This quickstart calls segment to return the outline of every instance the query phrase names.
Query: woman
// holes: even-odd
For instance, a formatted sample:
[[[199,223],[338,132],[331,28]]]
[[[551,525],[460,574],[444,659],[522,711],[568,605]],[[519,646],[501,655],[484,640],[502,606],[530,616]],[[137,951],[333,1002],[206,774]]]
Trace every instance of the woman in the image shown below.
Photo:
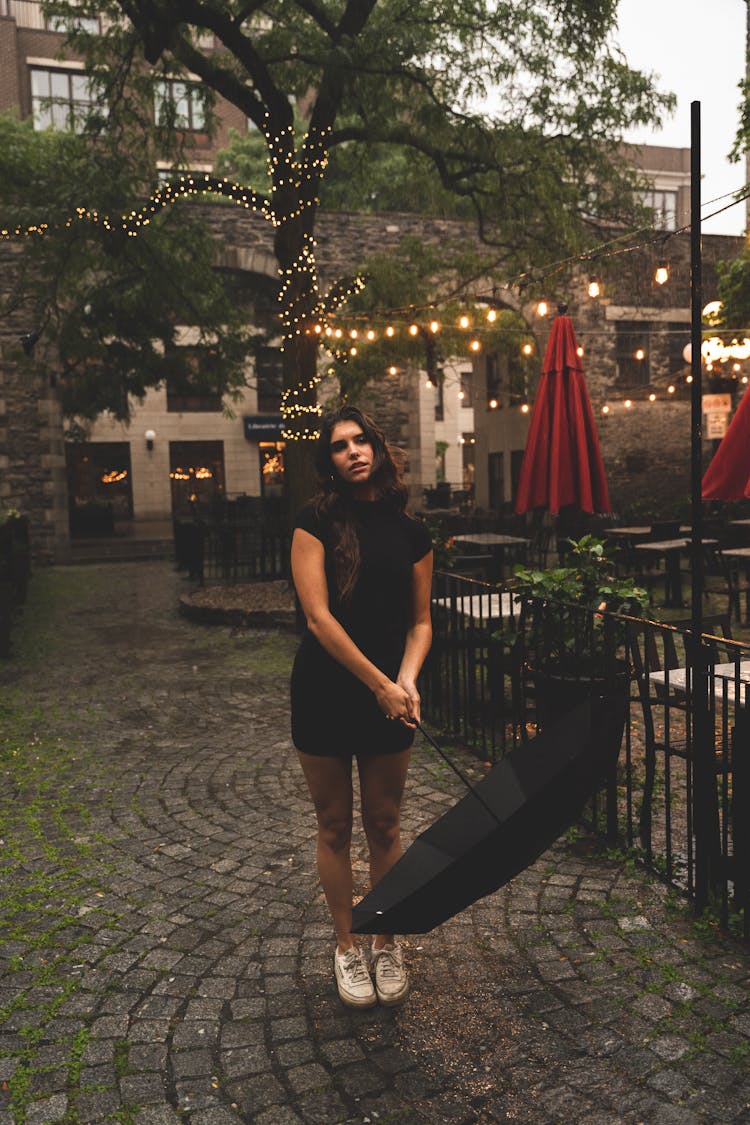
[[[377,883],[400,857],[400,807],[420,703],[416,680],[431,644],[430,599],[433,548],[426,527],[405,513],[407,492],[383,434],[371,419],[351,405],[323,418],[315,458],[320,488],[317,498],[297,515],[292,542],[292,575],[307,626],[292,672],[292,735],[316,811],[318,827],[317,856],[319,874],[338,938],[333,967],[342,1002],[356,1008],[398,1004],[407,996],[408,984],[401,947],[392,935],[376,935],[371,952],[375,986],[351,932],[352,880],[350,849],[353,811],[352,758],[357,758],[363,824],[369,846],[371,883]]]

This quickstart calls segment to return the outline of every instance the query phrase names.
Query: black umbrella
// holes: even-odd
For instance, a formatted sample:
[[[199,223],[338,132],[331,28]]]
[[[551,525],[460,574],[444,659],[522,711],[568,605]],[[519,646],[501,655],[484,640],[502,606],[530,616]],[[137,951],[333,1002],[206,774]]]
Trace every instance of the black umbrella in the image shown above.
[[[626,694],[615,696],[593,696],[547,727],[532,741],[506,755],[474,789],[416,839],[385,877],[353,909],[353,931],[359,933],[425,933],[505,883],[539,857],[579,816],[585,804],[617,760],[624,726]]]

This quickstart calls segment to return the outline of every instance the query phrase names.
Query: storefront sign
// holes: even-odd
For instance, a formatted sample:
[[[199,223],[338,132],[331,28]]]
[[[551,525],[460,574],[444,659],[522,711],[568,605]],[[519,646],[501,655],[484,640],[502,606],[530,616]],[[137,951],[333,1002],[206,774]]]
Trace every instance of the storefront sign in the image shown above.
[[[708,440],[721,440],[724,436],[728,427],[728,415],[724,413],[716,413],[712,412],[707,415],[707,422],[705,431],[705,435]]]
[[[702,410],[705,415],[720,414],[727,415],[731,410],[731,395],[727,393],[721,393],[717,394],[702,394]]]
[[[263,415],[244,416],[243,421],[245,438],[250,441],[269,440],[279,440],[281,436],[282,419],[280,414],[269,414]]]

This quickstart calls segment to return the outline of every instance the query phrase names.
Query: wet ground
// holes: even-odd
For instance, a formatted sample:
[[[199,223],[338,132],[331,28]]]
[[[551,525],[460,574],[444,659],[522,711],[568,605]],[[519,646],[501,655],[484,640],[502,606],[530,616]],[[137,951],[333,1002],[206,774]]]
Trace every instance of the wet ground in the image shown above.
[[[12,658],[0,668],[2,790],[0,794],[0,1124],[135,1122],[144,1125],[189,1121],[194,1125],[387,1122],[411,1123],[676,1123],[750,1121],[750,950],[689,918],[680,900],[616,855],[609,858],[584,839],[563,839],[518,879],[431,934],[407,940],[413,992],[402,1009],[351,1013],[337,1001],[331,969],[333,935],[315,874],[314,822],[289,736],[287,680],[296,641],[291,633],[201,625],[181,618],[176,609],[186,583],[165,562],[52,569],[35,574]],[[409,840],[460,796],[460,782],[421,741],[415,747],[405,812],[405,837]],[[354,870],[363,891],[366,867],[358,830]]]

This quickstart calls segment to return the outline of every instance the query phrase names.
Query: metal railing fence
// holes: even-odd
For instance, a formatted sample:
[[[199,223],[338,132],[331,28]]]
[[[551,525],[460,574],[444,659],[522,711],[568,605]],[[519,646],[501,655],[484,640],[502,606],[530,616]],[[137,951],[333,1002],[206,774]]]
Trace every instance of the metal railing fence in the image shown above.
[[[425,720],[490,763],[522,745],[598,683],[601,693],[620,689],[628,691],[626,722],[617,769],[590,804],[585,820],[595,831],[636,852],[649,869],[690,895],[698,909],[714,908],[725,926],[733,919],[750,939],[750,646],[730,639],[727,620],[706,619],[706,631],[696,638],[686,624],[671,625],[574,606],[523,601],[496,586],[446,573],[437,573],[433,593],[433,646],[422,677]]]
[[[190,576],[202,583],[206,580],[227,582],[280,579],[289,576],[290,535],[284,506],[248,497],[226,502],[205,518],[175,521],[175,554],[178,567],[187,570]]]

